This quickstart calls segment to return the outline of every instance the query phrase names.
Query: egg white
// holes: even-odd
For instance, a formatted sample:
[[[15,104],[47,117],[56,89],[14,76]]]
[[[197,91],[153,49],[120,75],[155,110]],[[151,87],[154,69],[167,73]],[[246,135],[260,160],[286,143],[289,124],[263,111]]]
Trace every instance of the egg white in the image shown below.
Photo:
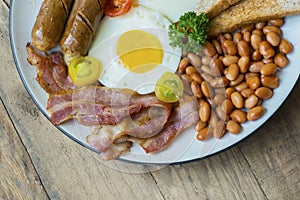
[[[181,50],[177,48],[176,49],[169,47],[168,32],[168,26],[170,25],[171,21],[163,15],[155,11],[139,5],[140,6],[133,6],[127,14],[114,18],[104,17],[99,27],[95,39],[89,52],[89,55],[98,59],[102,64],[104,70],[99,79],[102,84],[108,87],[117,88],[128,88],[136,91],[141,94],[150,93],[154,91],[155,84],[161,75],[166,71],[175,72],[181,57]],[[163,62],[155,68],[145,73],[136,73],[128,71],[123,65],[116,52],[117,44],[118,40],[122,33],[131,30],[142,30],[152,34],[161,42],[164,53]]]
[[[159,12],[164,15],[173,22],[175,22],[179,20],[180,16],[186,12],[190,11],[194,11],[196,7],[199,0],[136,0],[133,2],[139,4],[156,11]]]

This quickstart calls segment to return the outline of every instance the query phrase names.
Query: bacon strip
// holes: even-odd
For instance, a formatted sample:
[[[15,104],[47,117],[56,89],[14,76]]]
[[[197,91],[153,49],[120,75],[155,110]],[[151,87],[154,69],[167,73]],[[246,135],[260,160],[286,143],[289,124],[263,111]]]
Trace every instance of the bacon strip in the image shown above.
[[[171,105],[157,100],[154,94],[148,95],[139,95],[131,90],[112,88],[107,88],[99,86],[88,86],[86,87],[79,88],[72,90],[68,90],[61,94],[50,94],[48,99],[47,108],[50,114],[50,119],[53,124],[58,125],[70,119],[77,118],[79,122],[84,125],[95,125],[99,124],[104,125],[111,125],[119,123],[124,118],[140,112],[144,109],[152,107],[161,107],[166,110],[170,110]],[[169,114],[164,115],[169,117]]]
[[[113,143],[115,141],[119,138],[126,134],[124,134],[124,133],[119,130],[117,126],[97,126],[93,127],[90,133],[91,134],[87,136],[87,142],[96,149],[102,152],[106,151]]]
[[[170,113],[170,109],[162,107],[154,107],[152,108],[144,109],[141,113],[137,114],[132,117],[128,117],[123,120],[119,123],[115,125],[107,125],[95,127],[92,131],[87,137],[87,142],[92,146],[101,152],[105,151],[110,148],[113,143],[121,137],[126,136],[133,136],[137,138],[146,138],[151,137],[155,135],[160,132],[166,123],[169,117]]]
[[[169,117],[170,113],[170,109],[162,107],[155,107],[151,108],[145,109],[143,111],[137,114],[132,115],[125,118],[120,122],[116,124],[112,125],[104,125],[100,127],[97,134],[101,135],[102,134],[106,135],[108,133],[112,135],[128,135],[133,136],[139,138],[147,138],[157,134],[163,127],[166,123]],[[111,136],[112,142],[117,138]]]
[[[158,101],[155,95],[139,95],[135,92],[129,89],[110,88],[98,86],[88,86],[71,90],[67,90],[60,94],[50,94],[47,105],[47,109],[51,109],[55,106],[60,106],[67,102],[74,101],[79,101],[88,102],[106,105],[111,106],[126,106],[134,104],[141,104],[147,107],[151,104]]]
[[[32,65],[36,66],[38,71],[36,79],[44,90],[48,93],[57,93],[62,91],[66,89],[73,89],[74,87],[73,83],[67,75],[67,69],[66,65],[63,60],[63,56],[61,52],[52,52],[50,55],[44,56],[36,52],[34,48],[32,47],[30,43],[27,43],[26,48],[28,56],[27,61]]]
[[[186,96],[180,104],[180,106],[176,108],[176,109],[171,118],[160,133],[151,138],[144,139],[142,140],[139,139],[137,140],[134,139],[132,140],[140,144],[147,154],[148,153],[154,153],[162,150],[169,146],[169,145],[182,131],[196,123],[199,119],[197,101],[194,97],[190,97]]]
[[[105,160],[111,160],[119,157],[123,154],[128,152],[129,151],[131,146],[132,146],[132,142],[130,142],[126,141],[128,142],[117,143],[113,143],[110,148],[109,147],[106,151],[100,152],[100,154],[101,158]]]
[[[62,109],[53,110],[51,109],[49,110],[50,116],[50,120],[53,124],[57,125],[61,124],[66,121],[73,118],[77,118],[81,124],[89,126],[89,125],[108,124],[115,124],[119,122],[126,117],[133,114],[140,112],[142,108],[142,105],[138,104],[133,105],[126,107],[125,106],[121,107],[112,107],[104,105],[86,102],[76,101],[70,101],[72,102],[65,103]]]
[[[147,113],[145,110],[140,113],[136,114],[133,118],[129,120],[126,117],[123,121],[116,125],[104,126],[98,127],[87,136],[87,142],[92,146],[101,152],[110,152],[108,153],[104,153],[106,160],[114,159],[113,155],[118,155],[117,148],[114,146],[118,143],[130,142],[137,143],[148,153],[154,153],[162,150],[168,147],[171,143],[182,131],[196,123],[199,119],[198,110],[198,106],[196,98],[194,97],[185,96],[181,101],[179,106],[178,106],[167,120],[163,121],[162,116],[160,116],[161,110],[157,109],[152,116],[153,118],[150,123],[138,123],[146,119]]]
[[[114,130],[109,127],[110,130],[100,133],[100,129],[101,131],[106,128],[104,128],[98,127],[100,126],[94,126],[96,127],[92,128],[91,133],[87,138],[88,143],[92,146],[99,151],[101,157],[105,160],[111,160],[121,156],[121,154],[128,152],[131,146],[132,146],[132,142],[131,142],[127,140],[120,140],[122,139],[119,139],[123,137],[123,133],[119,133],[117,129],[117,127],[115,127],[116,129]]]
[[[78,115],[77,118],[79,123],[88,126],[101,124],[102,125],[109,125],[116,124],[120,122],[125,118],[134,114],[138,113],[143,109],[142,105],[132,105],[128,107],[105,107],[106,112],[94,114],[82,115]]]

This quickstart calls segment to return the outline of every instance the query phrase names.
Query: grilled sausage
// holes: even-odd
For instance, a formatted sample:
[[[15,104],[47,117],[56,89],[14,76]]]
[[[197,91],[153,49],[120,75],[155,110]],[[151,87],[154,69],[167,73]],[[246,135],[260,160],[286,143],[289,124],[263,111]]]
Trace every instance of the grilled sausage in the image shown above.
[[[32,44],[39,50],[44,52],[55,47],[58,43],[64,31],[65,25],[71,9],[74,0],[44,0],[42,4],[37,17],[31,33],[32,39]]]
[[[103,8],[106,0],[75,0],[70,17],[68,20],[65,30],[60,42],[61,49],[64,55],[67,62],[76,57],[86,55],[90,47],[95,36],[96,31],[100,21],[103,15]]]

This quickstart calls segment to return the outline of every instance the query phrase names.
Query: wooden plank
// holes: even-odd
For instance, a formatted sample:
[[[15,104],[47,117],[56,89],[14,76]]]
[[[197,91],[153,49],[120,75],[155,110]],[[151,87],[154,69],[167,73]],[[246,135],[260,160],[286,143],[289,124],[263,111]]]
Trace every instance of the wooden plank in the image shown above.
[[[236,146],[217,155],[195,162],[182,165],[169,167],[154,173],[153,174],[162,192],[166,199],[188,199],[192,200],[205,199],[266,199],[257,182],[257,181],[243,156]]]
[[[162,199],[162,196],[153,178],[150,173],[137,173],[145,170],[141,168],[132,166],[128,168],[121,166],[123,171],[137,172],[135,174],[122,172],[117,161],[104,163],[98,159],[96,155],[90,151],[77,144],[57,130],[42,114],[33,103],[21,82],[20,78],[14,65],[13,58],[9,50],[8,17],[8,10],[6,5],[2,1],[0,4],[0,33],[2,33],[0,40],[1,44],[0,53],[0,61],[2,65],[0,69],[0,94],[3,102],[26,149],[45,188],[51,199],[150,199],[148,198]],[[12,171],[13,174],[18,171]]]
[[[1,101],[0,104],[0,165],[0,197],[3,199],[48,199],[48,195],[43,188],[38,175],[35,170],[30,158],[17,133]],[[0,6],[0,43],[1,48],[0,53],[1,56],[0,61],[2,63],[7,63],[7,56],[10,51],[6,51],[10,48],[8,42],[8,26],[7,22],[8,12],[8,7],[1,1]],[[1,85],[5,81],[3,75],[1,75],[0,79]],[[3,69],[11,67],[10,65],[5,65],[1,67]],[[6,96],[1,95],[1,100]],[[6,26],[6,29],[1,28]]]
[[[48,196],[42,185],[39,177],[29,156],[12,123],[1,101],[6,99],[6,95],[1,93],[0,114],[0,122],[1,126],[0,129],[0,195],[2,199],[48,199]],[[12,67],[12,58],[10,55],[8,24],[8,9],[7,4],[9,5],[9,1],[1,2],[0,5],[0,55],[0,61],[2,65],[1,69],[5,70]],[[2,86],[7,80],[1,73],[0,80]]]
[[[259,183],[264,191],[268,199],[299,199],[300,195],[300,125],[299,121],[300,117],[300,84],[299,80],[292,93],[283,105],[273,117],[251,137],[250,137],[239,145]]]
[[[3,104],[0,102],[0,165],[0,197],[3,199],[48,199],[47,193],[45,192],[28,154],[13,126],[7,114]]]

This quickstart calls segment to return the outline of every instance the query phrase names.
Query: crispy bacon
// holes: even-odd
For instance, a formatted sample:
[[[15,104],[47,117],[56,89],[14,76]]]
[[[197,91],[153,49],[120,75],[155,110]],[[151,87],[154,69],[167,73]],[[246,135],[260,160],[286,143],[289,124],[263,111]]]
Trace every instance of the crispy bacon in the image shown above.
[[[92,146],[100,151],[105,151],[118,139],[123,136],[133,136],[137,138],[146,138],[151,137],[155,135],[160,132],[166,123],[170,114],[170,110],[163,107],[155,107],[151,108],[145,109],[140,113],[136,114],[132,117],[128,117],[124,119],[119,123],[115,125],[109,125],[99,126],[93,130],[89,136],[87,136],[87,140]]]
[[[86,139],[88,143],[100,152],[103,152],[107,150],[113,143],[115,141],[119,138],[126,134],[122,132],[121,132],[118,127],[119,126],[96,126],[91,129],[90,135],[88,135]]]
[[[105,160],[111,160],[121,156],[121,154],[128,152],[131,146],[132,146],[132,142],[131,142],[127,140],[122,140],[121,138],[123,137],[123,133],[118,132],[118,130],[110,129],[113,127],[109,127],[109,130],[102,133],[100,133],[100,129],[101,131],[106,128],[101,129],[101,127],[97,126],[96,126],[91,129],[91,133],[87,138],[87,142],[92,146],[99,151],[101,157]]]
[[[136,104],[137,105],[132,105],[128,107],[110,107],[104,106],[104,108],[105,108],[103,113],[92,114],[82,115],[77,115],[77,118],[80,124],[82,124],[88,126],[101,124],[102,125],[107,125],[116,124],[120,122],[125,118],[134,114],[139,113],[142,109],[142,105]]]
[[[159,102],[158,101],[155,95],[139,95],[135,92],[129,89],[111,88],[104,87],[98,86],[89,86],[85,87],[78,88],[71,90],[67,90],[60,94],[50,94],[47,105],[47,109],[51,109],[55,106],[60,106],[67,102],[74,101],[80,101],[100,104],[112,106],[126,106],[134,104],[141,104],[147,107],[155,102]]]
[[[104,125],[100,127],[97,134],[99,135],[104,134],[105,136],[108,132],[111,136],[111,140],[113,141],[118,138],[113,137],[113,135],[120,135],[118,136],[128,135],[133,136],[139,138],[146,138],[151,137],[157,134],[163,127],[166,123],[168,119],[170,114],[170,109],[163,107],[150,107],[152,108],[145,109],[138,113],[127,117],[118,123],[113,125]]]
[[[132,142],[137,143],[148,153],[154,153],[164,149],[184,130],[199,121],[197,101],[195,97],[185,96],[181,101],[178,107],[171,113],[171,117],[163,121],[162,116],[160,116],[161,110],[154,110],[152,114],[152,119],[150,123],[139,123],[146,119],[149,114],[145,110],[129,120],[126,117],[123,121],[116,125],[105,126],[97,127],[91,134],[87,136],[87,142],[92,146],[101,152],[111,152],[108,154],[104,153],[106,161],[115,157],[110,157],[108,156],[118,154],[118,152],[112,153],[118,148],[114,148],[116,143]]]
[[[53,69],[52,74],[53,78],[56,82],[57,84],[62,90],[75,88],[75,85],[74,87],[73,83],[68,75],[67,68],[64,64],[60,64],[60,65],[57,64],[52,66]]]
[[[98,104],[88,102],[76,101],[71,101],[66,103],[59,109],[55,106],[56,110],[50,109],[48,110],[50,114],[50,120],[53,124],[57,125],[61,124],[66,121],[73,118],[77,118],[81,124],[87,125],[110,124],[115,124],[119,122],[126,117],[133,114],[140,112],[143,106],[139,104],[129,105],[131,106],[114,107]]]
[[[182,131],[196,123],[199,119],[197,101],[195,97],[193,97],[185,96],[181,102],[179,107],[177,107],[168,122],[160,133],[151,138],[147,138],[142,140],[138,139],[138,140],[131,139],[135,141],[140,144],[145,151],[145,152],[150,153],[154,153],[158,151],[160,151],[166,148]]]
[[[113,143],[106,151],[100,152],[100,155],[102,159],[107,160],[111,160],[119,157],[123,154],[127,153],[130,149],[131,145],[132,147],[132,142],[130,142],[126,141],[128,142],[117,143]]]
[[[88,86],[66,91],[62,94],[50,94],[48,100],[47,109],[50,114],[50,119],[53,124],[58,125],[72,118],[77,118],[80,123],[86,125],[95,125],[100,124],[105,125],[109,124],[111,125],[116,124],[126,117],[130,116],[150,107],[161,107],[166,110],[168,110],[166,116],[169,116],[169,112],[171,105],[157,100],[154,94],[148,95],[138,95],[134,92],[132,90],[107,88],[99,86]]]
[[[74,87],[73,83],[67,75],[67,69],[66,65],[63,60],[63,56],[61,52],[53,52],[49,55],[44,56],[35,51],[35,50],[31,45],[30,43],[27,43],[26,48],[28,56],[27,61],[32,65],[36,66],[37,68],[37,74],[36,79],[44,90],[48,93],[57,93],[67,89],[73,89]]]
[[[99,126],[93,129],[90,135],[87,136],[87,142],[96,149],[99,150],[101,157],[107,160],[115,158],[115,157],[111,155],[119,155],[118,151],[114,152],[120,148],[116,148],[116,144],[118,147],[120,143],[124,144],[130,142],[127,136],[133,136],[136,138],[146,138],[151,137],[155,135],[160,132],[166,123],[168,118],[169,111],[165,110],[162,108],[155,107],[151,109],[144,109],[143,111],[132,118],[128,117],[123,120],[119,123],[115,125],[111,125]]]

